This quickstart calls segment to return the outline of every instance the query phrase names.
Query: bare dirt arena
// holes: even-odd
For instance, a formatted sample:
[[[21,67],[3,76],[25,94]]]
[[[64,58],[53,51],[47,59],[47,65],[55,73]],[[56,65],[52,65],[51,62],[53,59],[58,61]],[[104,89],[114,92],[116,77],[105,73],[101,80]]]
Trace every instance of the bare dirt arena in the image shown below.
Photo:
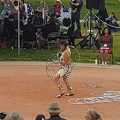
[[[34,120],[37,114],[44,114],[48,119],[49,115],[46,111],[46,109],[48,109],[50,101],[51,102],[59,102],[60,106],[64,111],[60,115],[65,118],[69,120],[85,120],[86,111],[89,109],[94,109],[98,111],[101,115],[103,119],[104,120],[119,120],[120,118],[120,101],[116,102],[104,103],[94,104],[76,105],[68,103],[68,99],[69,100],[73,98],[80,98],[91,97],[91,94],[95,92],[108,91],[120,91],[120,66],[115,66],[113,65],[105,67],[106,66],[97,66],[93,64],[80,64],[75,67],[72,73],[69,78],[71,84],[73,88],[75,95],[70,97],[66,96],[61,97],[63,98],[58,98],[54,97],[58,94],[58,89],[55,83],[53,82],[47,77],[46,72],[46,68],[45,63],[37,62],[0,62],[0,112],[7,112],[8,114],[13,111],[17,111],[21,113],[24,117],[27,120]],[[85,88],[82,86],[86,84],[97,84],[102,86],[99,88]],[[67,91],[64,85],[66,93]]]

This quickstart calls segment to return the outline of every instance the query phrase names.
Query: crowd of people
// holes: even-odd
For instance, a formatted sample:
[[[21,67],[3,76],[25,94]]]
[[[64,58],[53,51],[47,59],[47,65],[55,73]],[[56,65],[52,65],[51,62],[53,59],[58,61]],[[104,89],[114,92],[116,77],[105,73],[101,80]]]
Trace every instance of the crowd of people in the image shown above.
[[[35,9],[32,9],[30,5],[26,4],[24,0],[20,0],[19,6],[20,26],[20,31],[18,29],[18,1],[16,0],[12,1],[8,1],[11,3],[3,4],[4,1],[2,1],[3,8],[9,4],[9,8],[8,5],[5,10],[4,8],[1,14],[4,20],[3,31],[3,35],[6,37],[10,47],[12,47],[12,48],[17,46],[15,38],[17,38],[17,33],[20,32],[20,35],[22,40],[25,41],[37,41],[37,37],[39,41],[39,43],[43,43],[40,41],[44,41],[46,39],[47,39],[48,34],[52,32],[59,32],[60,26],[61,24],[59,20],[61,9],[65,6],[63,6],[61,1],[60,0],[56,0],[56,2],[52,9],[50,11],[49,9],[45,2],[41,1],[39,6]],[[70,37],[72,40],[73,46],[74,44],[74,40],[72,36],[71,38],[71,34],[70,32]],[[78,29],[80,29],[80,24],[77,19]],[[77,4],[77,6],[75,9],[78,9],[79,4]],[[46,45],[42,45],[42,47],[44,46]],[[78,18],[80,16],[79,14]],[[23,45],[22,42],[21,45]],[[44,14],[43,12],[44,10]],[[74,23],[71,25],[73,25]],[[70,41],[69,43],[71,43]],[[75,3],[74,4],[76,5]],[[80,9],[79,10],[80,12]]]
[[[64,111],[60,108],[59,103],[55,102],[51,102],[53,103],[50,103],[49,108],[45,111],[49,113],[50,117],[48,118],[44,117],[46,116],[42,114],[38,114],[35,118],[35,120],[67,120],[67,118],[65,118],[61,117],[60,113]],[[14,111],[14,112],[9,113],[11,114],[4,113],[0,113],[0,116],[1,120],[4,120],[2,119],[7,120],[25,120],[25,118],[18,112]],[[86,120],[102,120],[102,118],[100,114],[95,110],[91,109],[90,109],[86,112],[85,119]]]

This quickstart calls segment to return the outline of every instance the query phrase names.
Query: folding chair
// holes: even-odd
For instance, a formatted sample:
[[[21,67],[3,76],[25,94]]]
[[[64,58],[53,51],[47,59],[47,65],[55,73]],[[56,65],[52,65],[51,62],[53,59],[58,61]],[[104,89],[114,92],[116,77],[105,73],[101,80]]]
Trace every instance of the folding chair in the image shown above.
[[[49,33],[49,34],[47,38],[47,44],[48,50],[51,48],[58,48],[59,50],[59,42],[58,38],[59,34],[58,32],[53,32]]]
[[[109,55],[108,58],[108,63],[109,65],[113,65],[114,61],[112,60],[114,59],[113,56],[113,50],[112,52],[107,55]],[[98,64],[100,64],[101,63],[100,54],[99,52],[98,57]]]

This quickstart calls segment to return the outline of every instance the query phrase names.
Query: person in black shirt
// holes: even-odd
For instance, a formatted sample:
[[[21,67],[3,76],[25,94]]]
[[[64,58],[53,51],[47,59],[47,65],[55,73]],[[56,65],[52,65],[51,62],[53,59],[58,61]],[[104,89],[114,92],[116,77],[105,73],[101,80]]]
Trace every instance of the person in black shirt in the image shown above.
[[[50,116],[51,117],[45,120],[66,120],[66,119],[61,117],[60,114],[63,110],[59,107],[59,103],[55,102],[51,103],[50,102],[49,109],[47,109],[47,112],[49,112]]]
[[[59,28],[58,30],[58,25],[57,25],[55,20],[52,16],[49,21],[46,25],[42,27],[42,37],[45,39],[47,39],[48,35],[52,32],[58,32]]]
[[[13,49],[15,40],[15,35],[16,37],[17,30],[14,25],[14,15],[9,15],[9,18],[7,19],[8,18],[4,19],[4,37],[6,37],[8,42],[9,43],[11,43],[7,45],[10,45],[11,49]]]
[[[40,34],[41,34],[41,29],[44,25],[44,23],[43,19],[41,15],[40,16],[38,11],[35,11],[34,14],[33,23],[36,27],[37,29],[37,33]]]
[[[67,1],[71,4],[72,12],[72,17],[71,15],[72,22],[72,26],[74,29],[74,24],[76,21],[77,27],[78,28],[76,29],[81,30],[80,21],[80,13],[83,3],[83,1],[81,0],[69,0]]]

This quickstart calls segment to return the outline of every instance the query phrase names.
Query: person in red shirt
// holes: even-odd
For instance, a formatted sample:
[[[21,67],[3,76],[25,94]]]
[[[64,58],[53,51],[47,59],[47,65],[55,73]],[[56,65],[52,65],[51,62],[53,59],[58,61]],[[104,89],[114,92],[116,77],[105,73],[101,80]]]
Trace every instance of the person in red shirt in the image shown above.
[[[99,40],[100,46],[100,56],[102,64],[103,65],[107,65],[108,59],[108,53],[109,55],[112,51],[113,43],[113,35],[111,33],[110,29],[107,27],[105,27],[101,35],[100,36],[100,42]]]
[[[63,6],[62,7],[62,2],[60,0],[56,0],[56,3],[53,7],[52,12],[55,16],[56,15],[57,18],[60,17],[61,9]]]

